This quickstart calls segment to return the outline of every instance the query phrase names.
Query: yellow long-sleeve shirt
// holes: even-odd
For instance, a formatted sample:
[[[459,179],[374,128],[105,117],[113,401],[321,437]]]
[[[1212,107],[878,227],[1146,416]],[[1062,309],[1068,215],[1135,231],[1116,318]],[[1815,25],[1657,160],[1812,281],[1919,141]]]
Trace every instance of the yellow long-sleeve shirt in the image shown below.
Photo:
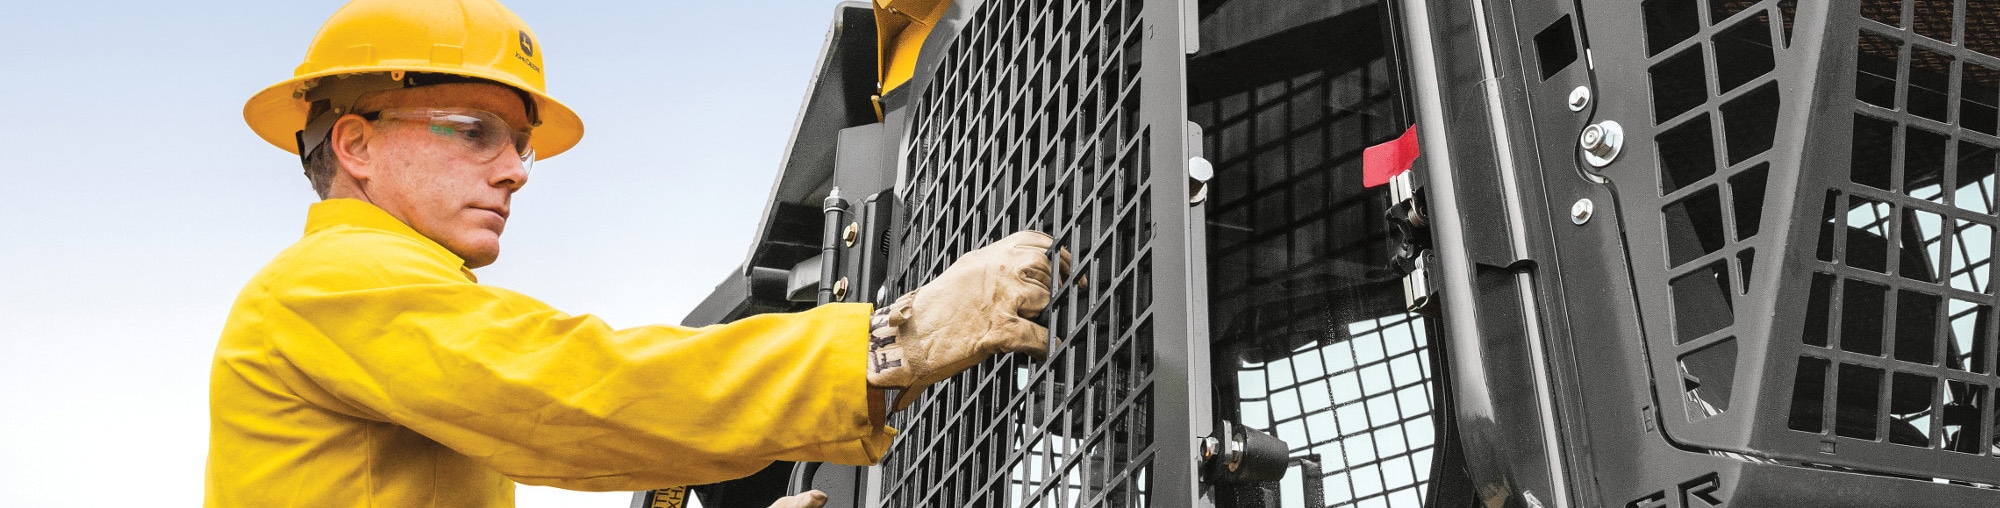
[[[615,329],[591,315],[567,315],[522,294],[477,283],[460,258],[367,202],[338,199],[316,203],[309,211],[305,236],[256,274],[237,297],[216,351],[210,388],[211,430],[206,477],[207,507],[512,507],[513,481],[581,490],[636,490],[719,481],[751,474],[775,459],[873,464],[892,440],[864,383],[868,306],[837,303],[799,314],[758,316],[699,330],[665,325]]]

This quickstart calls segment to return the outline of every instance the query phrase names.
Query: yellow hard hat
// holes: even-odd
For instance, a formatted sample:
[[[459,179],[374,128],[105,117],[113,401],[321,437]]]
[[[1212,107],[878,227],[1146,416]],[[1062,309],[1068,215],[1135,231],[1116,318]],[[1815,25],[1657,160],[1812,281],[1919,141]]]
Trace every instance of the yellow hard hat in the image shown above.
[[[530,143],[540,159],[552,157],[576,145],[583,133],[582,122],[571,109],[546,94],[542,52],[533,31],[509,9],[493,0],[354,0],[335,13],[321,28],[309,46],[305,61],[295,69],[293,78],[267,88],[253,96],[243,108],[249,126],[267,142],[298,155],[302,145],[315,147],[325,132],[306,135],[308,120],[321,120],[330,128],[332,118],[307,119],[314,100],[328,100],[337,114],[363,92],[427,84],[417,76],[486,80],[516,88],[528,101],[530,120],[535,126]],[[366,86],[347,86],[349,81]]]

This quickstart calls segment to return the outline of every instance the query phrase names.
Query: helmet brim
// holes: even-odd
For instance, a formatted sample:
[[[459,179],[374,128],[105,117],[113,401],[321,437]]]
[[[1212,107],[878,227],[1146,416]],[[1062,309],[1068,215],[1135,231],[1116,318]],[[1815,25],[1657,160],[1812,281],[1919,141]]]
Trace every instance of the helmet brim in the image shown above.
[[[534,98],[536,110],[540,125],[534,128],[531,143],[539,159],[548,159],[567,151],[579,142],[583,134],[583,124],[577,114],[566,105],[502,73],[440,71],[432,66],[386,66],[345,67],[297,76],[266,88],[254,95],[246,104],[243,112],[246,122],[256,134],[267,142],[294,155],[298,154],[296,133],[306,125],[309,103],[293,96],[301,82],[338,75],[397,71],[451,74],[494,81],[514,88]]]

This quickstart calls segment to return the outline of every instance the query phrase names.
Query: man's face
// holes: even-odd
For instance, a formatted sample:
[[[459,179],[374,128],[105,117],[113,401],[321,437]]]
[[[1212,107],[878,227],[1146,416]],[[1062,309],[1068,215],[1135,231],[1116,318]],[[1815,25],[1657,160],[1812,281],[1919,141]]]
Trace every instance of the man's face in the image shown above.
[[[440,134],[421,121],[375,121],[375,141],[371,143],[370,174],[361,187],[368,200],[465,260],[467,267],[477,268],[491,264],[499,255],[499,240],[510,212],[511,195],[525,186],[529,174],[511,148],[496,156],[476,153],[448,135]],[[488,84],[466,83],[435,85],[387,92],[366,98],[355,108],[362,113],[392,108],[469,108],[493,113],[518,130],[529,124],[521,96],[506,87]]]

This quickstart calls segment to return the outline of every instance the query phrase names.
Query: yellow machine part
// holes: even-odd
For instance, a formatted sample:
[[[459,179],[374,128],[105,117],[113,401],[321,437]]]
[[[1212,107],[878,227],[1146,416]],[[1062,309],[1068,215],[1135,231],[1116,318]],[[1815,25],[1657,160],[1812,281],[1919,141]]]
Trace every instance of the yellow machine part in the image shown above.
[[[951,0],[872,0],[877,28],[879,94],[886,94],[908,81],[913,75],[921,47],[932,29],[951,4]]]

